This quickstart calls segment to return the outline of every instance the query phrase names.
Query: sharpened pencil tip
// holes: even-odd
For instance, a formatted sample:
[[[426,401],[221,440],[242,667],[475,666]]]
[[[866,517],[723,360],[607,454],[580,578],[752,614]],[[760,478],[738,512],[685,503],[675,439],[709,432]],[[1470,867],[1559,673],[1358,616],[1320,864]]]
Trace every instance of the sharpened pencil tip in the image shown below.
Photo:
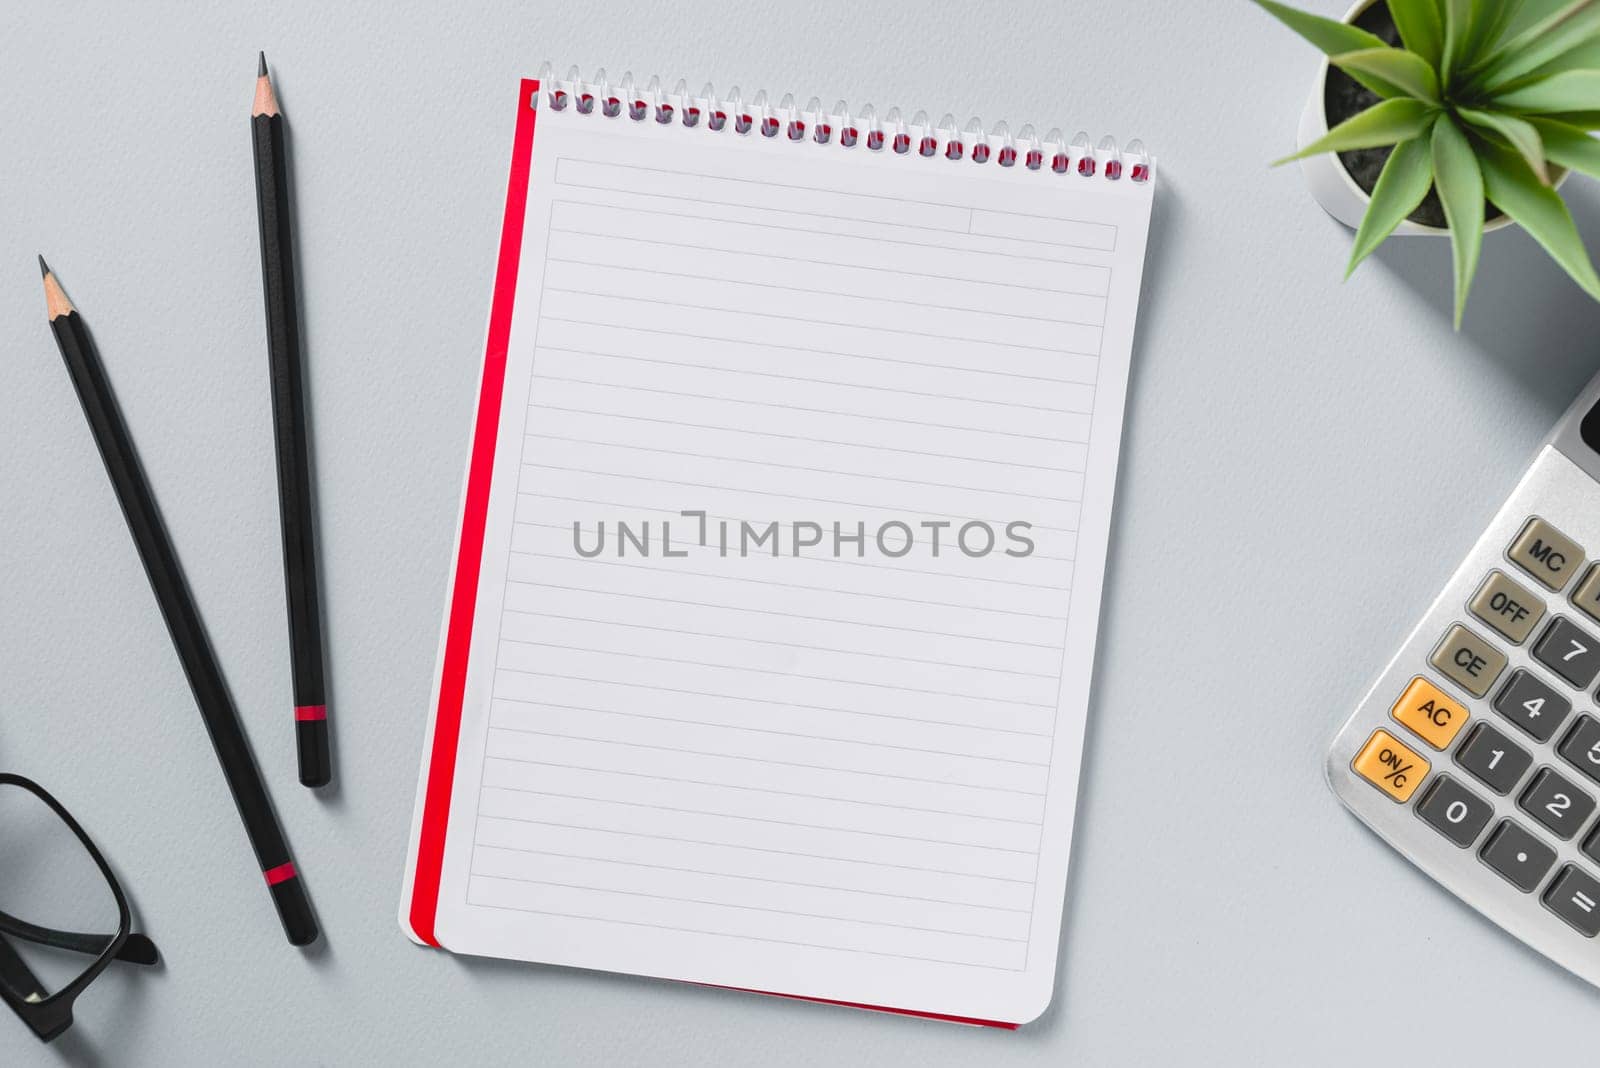
[[[259,56],[258,75],[251,115],[255,118],[263,115],[274,116],[280,114],[275,95],[275,91],[268,73],[264,52],[260,52]]]
[[[59,282],[41,255],[39,259],[46,298],[48,318],[52,321],[75,310],[65,294]]]

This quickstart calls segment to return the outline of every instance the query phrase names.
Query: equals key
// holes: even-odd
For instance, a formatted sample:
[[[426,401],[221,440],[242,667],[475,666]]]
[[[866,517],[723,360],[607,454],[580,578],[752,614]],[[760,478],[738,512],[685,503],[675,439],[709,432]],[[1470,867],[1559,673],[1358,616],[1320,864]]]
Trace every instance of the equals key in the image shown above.
[[[1593,938],[1600,933],[1600,883],[1577,867],[1568,865],[1545,892],[1544,901],[1547,907],[1586,937]]]

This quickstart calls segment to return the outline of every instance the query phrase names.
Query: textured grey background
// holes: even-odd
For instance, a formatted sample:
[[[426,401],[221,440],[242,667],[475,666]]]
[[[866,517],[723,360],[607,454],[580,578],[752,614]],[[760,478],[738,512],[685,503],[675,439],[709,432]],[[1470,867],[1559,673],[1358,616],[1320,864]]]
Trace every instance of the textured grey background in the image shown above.
[[[1322,784],[1318,760],[1334,729],[1489,517],[1550,424],[1599,363],[1600,312],[1519,232],[1492,235],[1464,333],[1448,327],[1448,249],[1432,240],[1396,244],[1341,286],[1349,235],[1310,202],[1297,173],[1264,165],[1289,148],[1315,57],[1245,2],[793,3],[280,3],[226,13],[167,4],[4,4],[0,28],[0,766],[34,775],[71,805],[114,859],[166,961],[154,975],[116,968],[84,998],[71,1037],[42,1049],[9,1014],[0,1018],[0,1062],[11,1064],[499,1063],[1342,1064],[1357,1058],[1527,1064],[1592,1049],[1597,996],[1459,906],[1343,813]],[[410,946],[394,918],[502,203],[515,82],[543,59],[770,89],[1142,136],[1162,155],[1057,1001],[1037,1025],[1009,1035],[619,977],[452,958]],[[257,47],[268,51],[292,125],[340,787],[319,798],[294,785],[275,497],[247,121]],[[34,251],[48,255],[93,326],[328,934],[309,956],[284,945],[45,322]],[[1600,238],[1600,196],[1575,182],[1570,191],[1585,232]]]

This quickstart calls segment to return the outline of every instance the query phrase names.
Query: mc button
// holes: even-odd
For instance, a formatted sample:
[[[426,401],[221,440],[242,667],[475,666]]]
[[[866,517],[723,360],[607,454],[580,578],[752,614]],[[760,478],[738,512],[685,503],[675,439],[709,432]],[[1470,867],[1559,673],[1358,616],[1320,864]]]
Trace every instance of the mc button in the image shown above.
[[[1561,591],[1583,563],[1584,553],[1578,544],[1543,519],[1531,518],[1508,551],[1509,558],[1534,578],[1553,591]]]
[[[1454,624],[1449,630],[1430,658],[1432,665],[1475,697],[1484,697],[1507,665],[1507,657],[1488,642],[1460,624]]]

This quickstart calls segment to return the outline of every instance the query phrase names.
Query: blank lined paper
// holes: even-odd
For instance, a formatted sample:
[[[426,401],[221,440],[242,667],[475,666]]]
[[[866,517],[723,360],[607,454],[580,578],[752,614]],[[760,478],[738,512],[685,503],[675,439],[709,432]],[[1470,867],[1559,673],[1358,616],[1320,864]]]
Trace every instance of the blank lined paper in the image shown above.
[[[1036,1016],[1050,997],[1149,190],[690,131],[566,113],[539,113],[439,906],[439,935],[447,948],[1009,1022]]]

